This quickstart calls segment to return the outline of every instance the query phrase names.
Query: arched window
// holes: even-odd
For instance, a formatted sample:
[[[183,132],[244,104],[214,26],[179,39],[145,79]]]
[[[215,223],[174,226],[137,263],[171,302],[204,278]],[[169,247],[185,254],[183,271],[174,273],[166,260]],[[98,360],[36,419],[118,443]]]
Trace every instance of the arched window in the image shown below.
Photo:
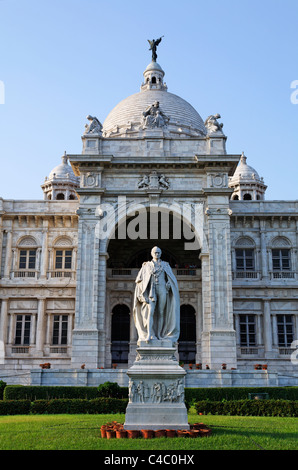
[[[252,198],[251,194],[247,193],[245,195],[244,193],[243,200],[252,200]]]
[[[14,274],[15,277],[35,277],[36,273],[37,265],[36,267],[37,261],[37,243],[35,239],[31,236],[26,236],[19,241],[18,246],[18,270]]]
[[[233,200],[239,200],[239,196],[237,194],[233,196],[232,199]]]
[[[185,363],[194,363],[196,354],[196,320],[195,309],[190,305],[181,305],[180,310],[180,333],[178,349],[179,355],[179,360]]]
[[[117,364],[122,363],[127,363],[128,361],[129,344],[130,338],[130,310],[126,305],[122,304],[117,304],[112,311],[111,339],[111,348],[112,362]]]
[[[236,271],[248,272],[247,271],[255,271],[255,245],[253,241],[248,237],[242,237],[237,240],[235,247]]]
[[[272,245],[272,265],[273,271],[291,271],[291,243],[287,238],[283,237],[278,237],[273,240]]]
[[[68,237],[59,237],[54,244],[55,249],[54,252],[54,270],[52,274],[53,277],[72,277],[72,268],[73,260],[72,262],[73,254],[73,247],[72,240]]]
[[[56,200],[64,200],[65,199],[65,195],[62,193],[58,193],[56,197]]]

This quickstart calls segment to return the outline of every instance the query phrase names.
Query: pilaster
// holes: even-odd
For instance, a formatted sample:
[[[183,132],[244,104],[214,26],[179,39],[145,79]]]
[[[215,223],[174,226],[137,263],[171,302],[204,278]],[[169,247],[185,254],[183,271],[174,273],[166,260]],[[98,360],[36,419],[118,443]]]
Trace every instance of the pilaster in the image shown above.
[[[106,253],[100,250],[100,241],[96,230],[96,226],[98,219],[95,214],[96,205],[90,205],[85,204],[78,210],[79,218],[79,227],[77,259],[77,277],[76,300],[75,326],[73,332],[72,355],[72,367],[80,367],[83,362],[87,368],[94,368],[104,365],[105,333],[104,323],[105,319],[106,272]]]
[[[7,332],[8,312],[8,299],[2,299],[1,306],[0,327],[0,364],[4,364],[5,358],[5,345],[7,341]]]
[[[203,255],[202,270],[202,277],[208,276],[209,283],[205,278],[205,289],[208,285],[208,293],[204,292],[204,284],[203,287],[203,294],[205,297],[205,303],[202,340],[202,362],[210,367],[216,369],[220,368],[222,363],[226,363],[229,368],[236,368],[236,333],[234,329],[233,322],[232,283],[231,258],[230,229],[230,219],[231,211],[229,208],[229,200],[230,192],[223,188],[205,190],[207,196],[206,205],[207,207],[205,212],[206,218],[205,222],[208,235],[209,249],[209,256]],[[207,295],[210,301],[206,303]],[[222,176],[223,186],[225,180]]]

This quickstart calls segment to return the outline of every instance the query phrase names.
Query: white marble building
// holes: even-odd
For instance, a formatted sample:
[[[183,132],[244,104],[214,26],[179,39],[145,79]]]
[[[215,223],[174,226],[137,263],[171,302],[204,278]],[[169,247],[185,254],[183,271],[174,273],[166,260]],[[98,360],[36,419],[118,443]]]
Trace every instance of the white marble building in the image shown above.
[[[227,364],[226,374],[253,373],[255,364],[268,365],[260,384],[268,383],[268,372],[275,374],[274,385],[294,383],[298,375],[293,343],[298,337],[298,201],[265,201],[266,185],[255,169],[248,166],[245,155],[229,155],[226,149],[226,139],[219,115],[210,116],[205,121],[189,103],[168,91],[161,66],[153,60],[146,69],[140,91],[120,102],[101,123],[91,115],[82,138],[83,148],[81,155],[63,155],[61,164],[56,167],[42,185],[44,201],[0,200],[0,276],[1,313],[0,320],[0,378],[8,382],[28,380],[27,373],[45,363],[65,377],[75,371],[93,371],[122,382],[123,373],[134,360],[136,352],[136,334],[132,313],[134,282],[138,270],[154,245],[161,246],[164,259],[170,262],[179,283],[181,302],[181,333],[177,354],[188,370],[190,364],[202,364],[203,371],[189,370],[187,385],[196,385],[200,373],[207,382]]]

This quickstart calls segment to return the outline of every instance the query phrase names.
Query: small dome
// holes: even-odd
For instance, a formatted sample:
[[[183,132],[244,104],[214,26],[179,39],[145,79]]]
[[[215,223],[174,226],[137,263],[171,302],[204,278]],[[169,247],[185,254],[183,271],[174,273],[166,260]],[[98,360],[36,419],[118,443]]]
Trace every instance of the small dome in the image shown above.
[[[62,155],[62,162],[51,171],[48,179],[51,180],[54,178],[64,179],[68,179],[72,180],[76,182],[77,178],[74,173],[71,166],[67,163],[68,159],[66,155]]]
[[[164,72],[161,66],[156,62],[152,61],[146,68],[144,72],[144,75],[147,73],[145,72],[156,71],[154,70],[162,72],[164,76]]]
[[[247,161],[247,157],[242,153],[240,161],[233,176],[230,181],[231,183],[235,182],[239,180],[239,178],[247,180],[256,180],[260,181],[261,179],[259,175],[255,169],[247,164],[246,161]]]
[[[72,200],[77,199],[76,190],[79,186],[79,177],[76,177],[71,167],[68,163],[68,158],[65,151],[65,153],[62,157],[62,162],[57,166],[50,172],[49,177],[46,177],[44,182],[41,186],[44,193],[44,200]]]
[[[264,183],[263,178],[259,176],[259,175],[255,169],[246,163],[247,157],[242,153],[240,161],[233,176],[229,178],[229,187],[233,189],[233,193],[231,197],[232,200],[263,200],[265,192],[267,187]]]

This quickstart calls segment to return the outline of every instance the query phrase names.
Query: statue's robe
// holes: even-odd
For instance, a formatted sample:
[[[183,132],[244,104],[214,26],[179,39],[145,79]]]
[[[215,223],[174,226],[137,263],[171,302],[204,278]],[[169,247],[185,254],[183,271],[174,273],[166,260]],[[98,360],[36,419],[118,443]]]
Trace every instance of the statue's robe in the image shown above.
[[[154,270],[154,263],[151,261],[143,263],[135,281],[136,285],[134,299],[133,313],[135,325],[138,333],[138,341],[145,341],[147,337],[148,333],[149,311],[150,305],[144,301],[147,299],[156,302],[157,298],[156,296],[154,278],[153,274]],[[161,261],[162,266],[165,272],[166,280],[171,284],[167,294],[166,304],[164,312],[164,321],[161,333],[161,338],[170,340],[174,343],[177,342],[180,334],[180,301],[178,284],[170,266],[167,262]],[[155,314],[153,317],[153,331],[156,331],[156,325],[154,320]]]

